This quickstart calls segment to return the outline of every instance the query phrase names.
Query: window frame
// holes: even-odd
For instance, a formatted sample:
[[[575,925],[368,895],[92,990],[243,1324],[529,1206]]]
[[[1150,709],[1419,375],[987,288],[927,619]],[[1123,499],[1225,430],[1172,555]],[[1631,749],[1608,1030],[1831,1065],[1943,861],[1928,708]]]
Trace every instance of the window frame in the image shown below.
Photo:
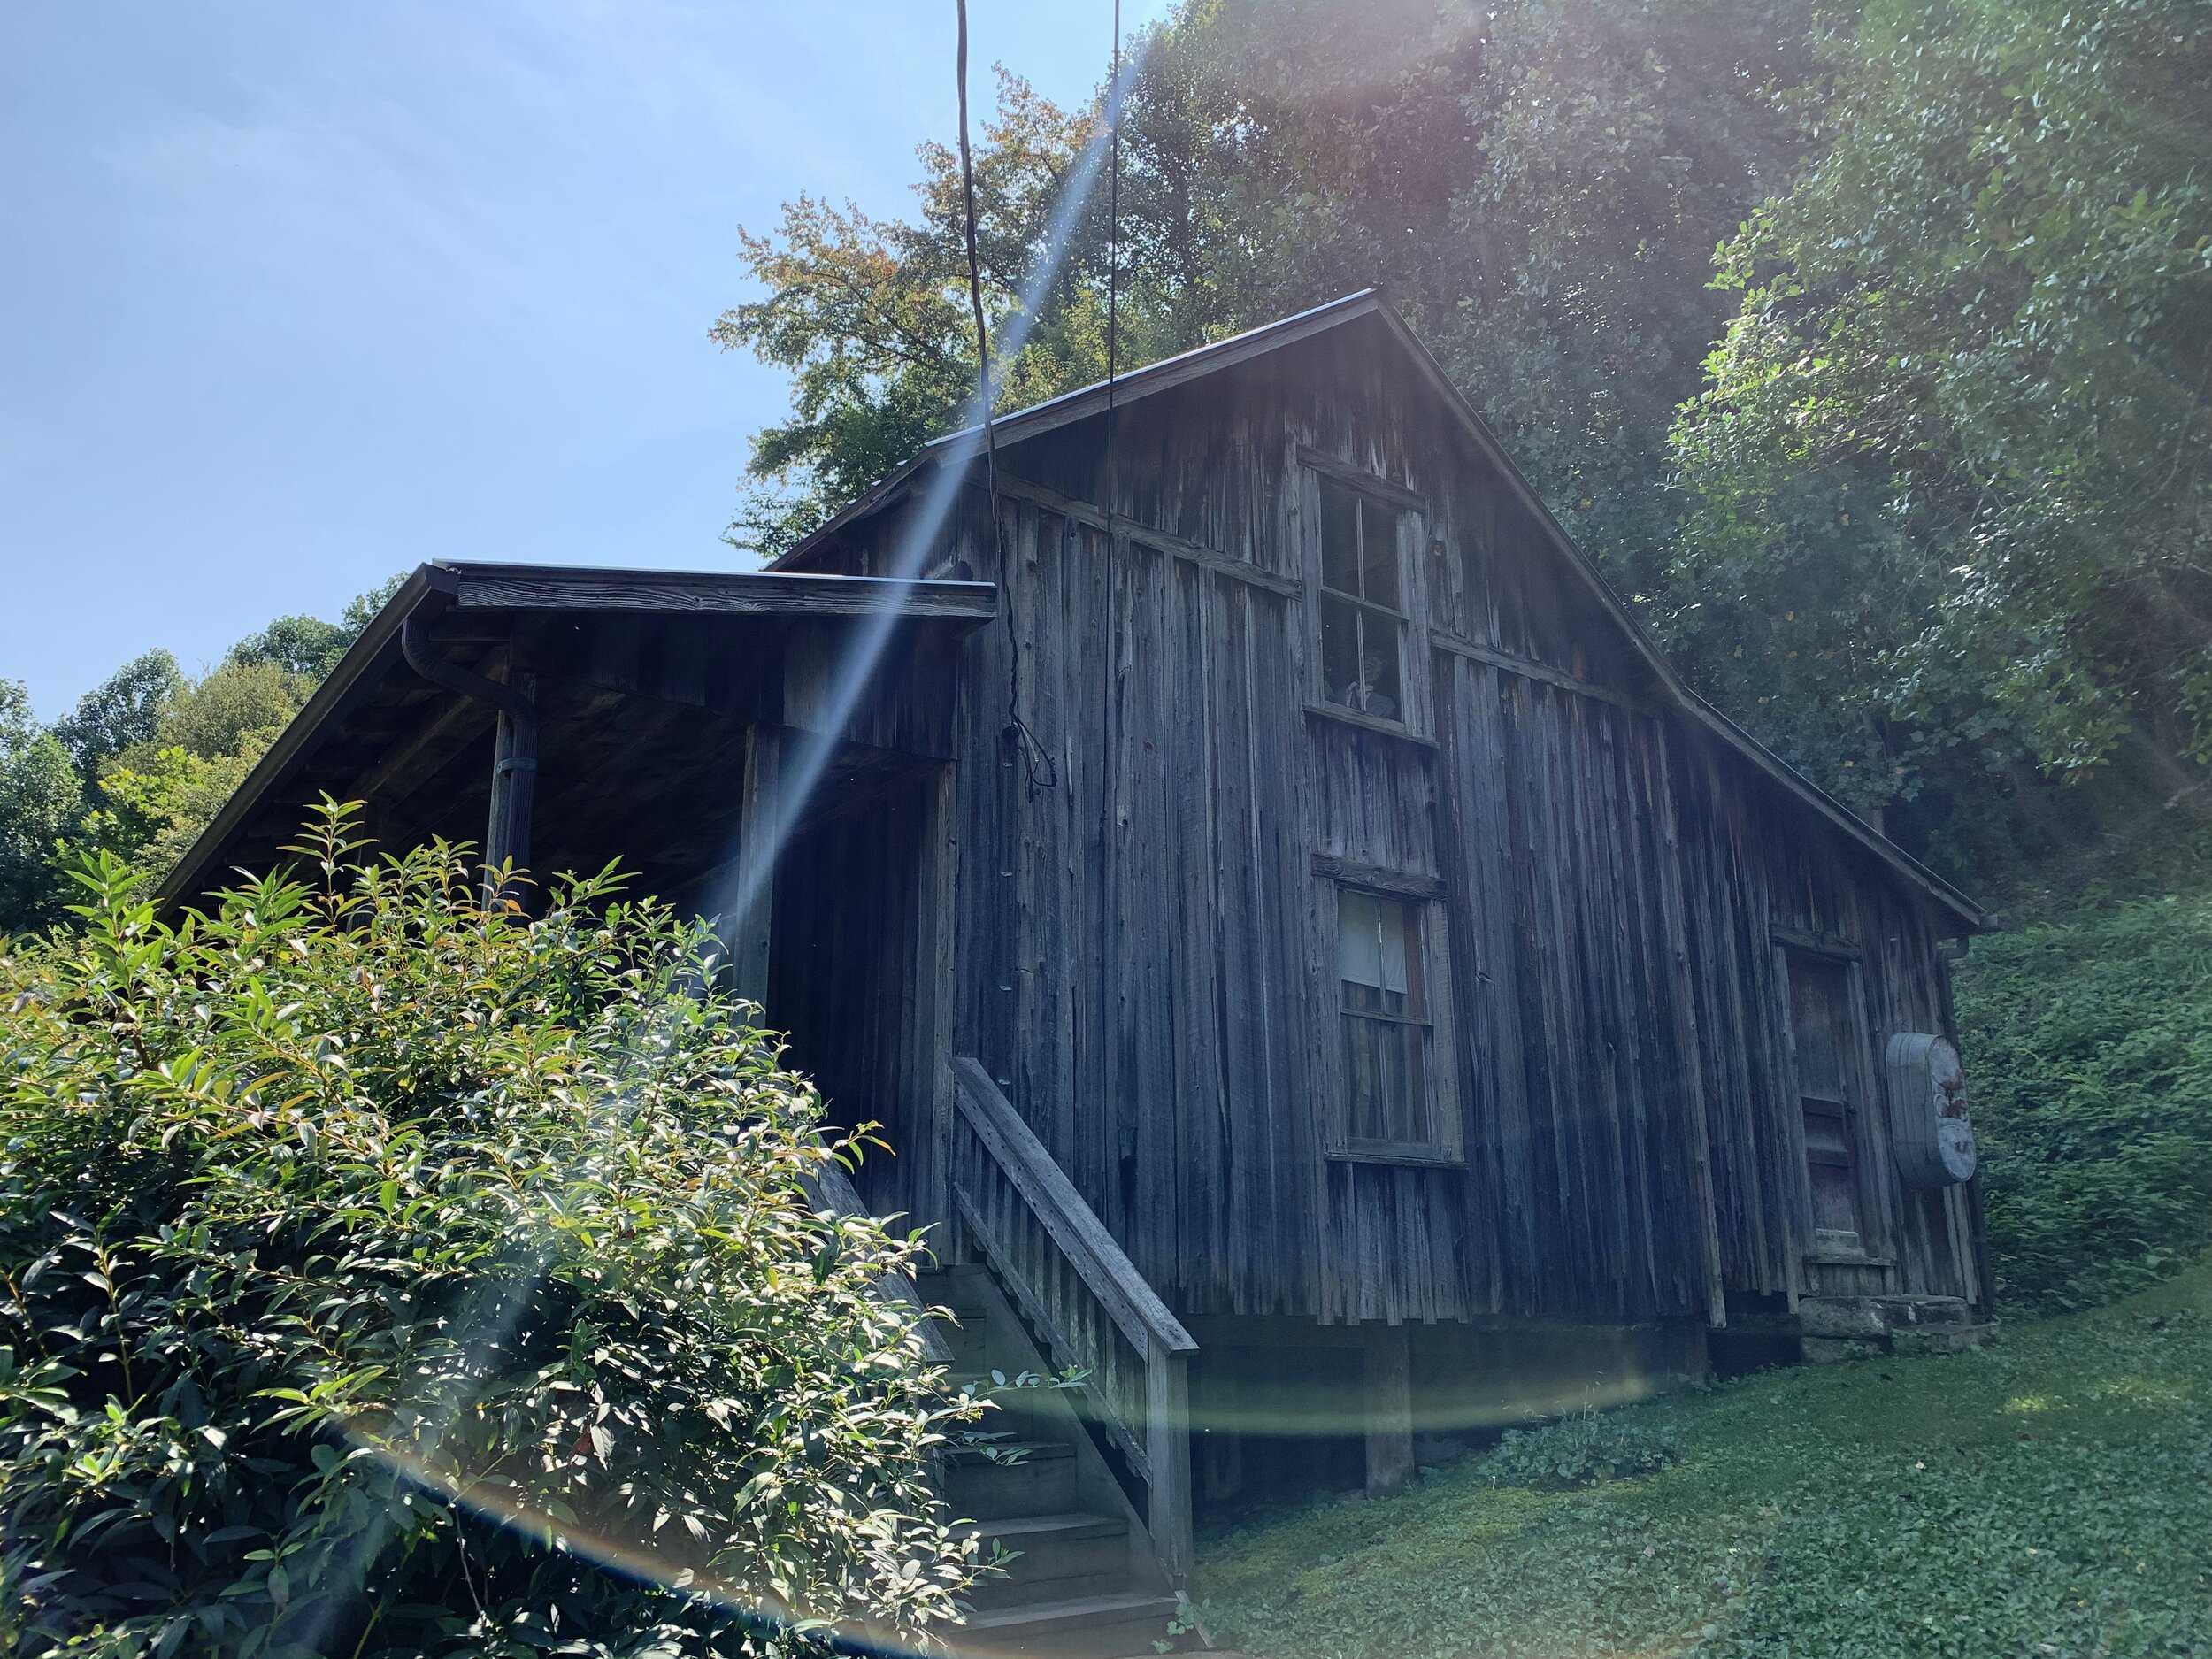
[[[1322,1022],[1323,1152],[1330,1161],[1455,1168],[1466,1166],[1463,1115],[1458,1092],[1458,1033],[1449,968],[1449,913],[1443,884],[1439,878],[1358,864],[1317,853],[1312,858],[1314,898],[1319,935],[1317,961],[1325,974],[1326,1018]],[[1391,1018],[1346,1007],[1340,978],[1340,895],[1349,890],[1406,906],[1417,924],[1419,960],[1427,1006],[1424,1019]],[[1381,1023],[1424,1025],[1428,1032],[1423,1083],[1428,1105],[1430,1138],[1425,1141],[1385,1141],[1352,1134],[1346,1018],[1376,1018]]]
[[[1302,447],[1299,451],[1299,503],[1305,578],[1305,706],[1309,712],[1383,732],[1425,740],[1431,732],[1423,562],[1417,556],[1425,543],[1426,507],[1420,495],[1384,478]],[[1323,620],[1325,594],[1354,607],[1360,614],[1394,617],[1398,635],[1399,709],[1395,716],[1379,716],[1329,699],[1324,664]],[[1322,492],[1325,484],[1346,489],[1356,501],[1374,503],[1392,515],[1399,609],[1328,587],[1324,580]]]

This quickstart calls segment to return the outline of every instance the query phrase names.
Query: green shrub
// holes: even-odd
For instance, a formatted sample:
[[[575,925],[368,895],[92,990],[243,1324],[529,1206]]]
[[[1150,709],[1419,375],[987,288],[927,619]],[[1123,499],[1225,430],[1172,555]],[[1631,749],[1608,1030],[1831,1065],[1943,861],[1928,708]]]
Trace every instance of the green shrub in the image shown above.
[[[1587,1486],[1655,1472],[1678,1463],[1682,1456],[1673,1433],[1592,1409],[1532,1431],[1509,1430],[1477,1465],[1477,1477],[1496,1485],[1546,1489]]]
[[[2076,1308],[2114,1298],[2173,1272],[2212,1240],[2212,897],[2131,902],[2102,916],[2034,926],[1977,941],[1957,982],[1957,1009],[1975,1104],[1991,1253],[2003,1297],[2039,1310]]]
[[[911,1316],[871,1292],[879,1275],[910,1271],[919,1246],[864,1217],[818,1217],[802,1182],[831,1155],[818,1098],[712,986],[708,938],[654,904],[620,902],[611,875],[556,885],[543,918],[480,912],[455,849],[363,863],[336,809],[311,837],[319,881],[273,878],[225,895],[213,916],[165,925],[111,857],[87,867],[83,926],[0,964],[0,1648],[19,1654],[306,1655],[732,1653],[798,1650],[828,1617],[916,1632],[947,1617],[974,1569],[926,1486],[929,1450],[975,1406],[948,1403]]]

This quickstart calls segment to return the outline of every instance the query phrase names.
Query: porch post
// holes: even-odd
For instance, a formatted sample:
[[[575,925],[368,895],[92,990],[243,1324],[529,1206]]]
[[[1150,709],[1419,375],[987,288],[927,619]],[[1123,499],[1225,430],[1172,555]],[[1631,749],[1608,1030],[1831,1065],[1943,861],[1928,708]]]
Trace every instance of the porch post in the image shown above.
[[[1366,1488],[1371,1494],[1391,1490],[1406,1484],[1414,1471],[1409,1333],[1404,1325],[1364,1325],[1363,1389],[1366,1425]]]
[[[741,803],[740,840],[736,874],[737,891],[747,898],[741,913],[729,919],[730,987],[734,995],[764,1007],[768,995],[777,829],[780,810],[782,732],[779,726],[757,722],[748,727]]]
[[[951,1026],[954,1004],[953,918],[955,767],[949,763],[941,765],[924,790],[916,896],[915,957],[905,1061],[906,1123],[914,1143],[902,1154],[914,1160],[910,1196],[913,1223],[935,1229],[930,1241],[942,1260],[951,1261],[955,1251],[949,1180],[949,1153],[952,1125]]]
[[[1171,1585],[1180,1591],[1189,1586],[1194,1562],[1187,1354],[1168,1350],[1157,1333],[1151,1335],[1147,1359],[1146,1450],[1148,1463],[1147,1529],[1156,1553]]]
[[[526,872],[531,864],[533,816],[538,762],[535,706],[537,675],[530,671],[511,667],[505,681],[513,708],[503,703],[497,719],[493,773],[485,850],[486,864],[495,869],[511,863],[518,872]],[[523,902],[528,891],[518,885],[490,895]]]

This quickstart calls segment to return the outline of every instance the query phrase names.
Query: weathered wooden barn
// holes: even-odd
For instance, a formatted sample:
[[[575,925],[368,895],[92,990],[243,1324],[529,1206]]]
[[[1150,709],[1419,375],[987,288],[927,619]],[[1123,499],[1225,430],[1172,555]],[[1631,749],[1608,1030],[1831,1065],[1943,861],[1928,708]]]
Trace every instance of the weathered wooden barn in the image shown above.
[[[1948,1340],[1990,1299],[1951,1033],[1947,951],[1985,924],[1976,906],[1732,726],[1675,675],[1402,322],[1363,294],[998,420],[995,497],[972,434],[937,442],[766,572],[736,575],[430,565],[411,577],[168,884],[184,900],[236,864],[264,865],[320,793],[362,799],[386,840],[486,836],[539,870],[624,862],[728,931],[735,974],[848,1121],[877,1121],[897,1154],[863,1167],[862,1201],[935,1225],[954,1300],[991,1317],[995,1341],[1090,1372],[1064,1509],[1127,1526],[1137,1594],[1159,1594],[1186,1570],[1190,1502],[1271,1479],[1271,1449],[1307,1436],[1303,1467],[1386,1486],[1410,1471],[1417,1442],[1656,1387],[1708,1367],[1714,1340],[1846,1347]],[[1111,1595],[1064,1525],[1067,1606]],[[1048,1646],[1049,1618],[1009,1604],[1003,1640]]]

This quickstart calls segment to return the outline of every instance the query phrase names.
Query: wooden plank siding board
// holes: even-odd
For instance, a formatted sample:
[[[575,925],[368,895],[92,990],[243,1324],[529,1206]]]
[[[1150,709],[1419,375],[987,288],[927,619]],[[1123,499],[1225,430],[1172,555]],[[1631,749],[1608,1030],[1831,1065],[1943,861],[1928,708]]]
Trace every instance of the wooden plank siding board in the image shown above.
[[[1327,336],[1147,401],[1119,421],[1110,517],[1096,420],[1044,433],[1005,457],[1008,567],[999,568],[982,490],[963,490],[932,566],[999,583],[1003,616],[960,641],[948,810],[946,1043],[979,1057],[1141,1271],[1185,1317],[1281,1313],[1325,1320],[1718,1317],[1722,1294],[1778,1297],[1807,1288],[1796,1255],[1809,1229],[1772,928],[1778,924],[1855,940],[1870,1042],[1897,1028],[1939,1029],[1931,906],[1655,699],[1655,687],[1545,548],[1538,525],[1374,354]],[[1446,928],[1465,1167],[1416,1167],[1322,1156],[1338,1086],[1331,882],[1365,873],[1437,895]],[[1431,685],[1432,747],[1310,716],[1297,466],[1304,455],[1381,478],[1423,515],[1407,669]],[[1963,1198],[1905,1199],[1880,1183],[1901,1288],[1950,1291],[1962,1281]],[[1004,746],[1010,631],[1021,642],[1021,714],[1057,768],[1057,787],[1033,794]],[[879,563],[891,530],[854,526],[851,558]]]

